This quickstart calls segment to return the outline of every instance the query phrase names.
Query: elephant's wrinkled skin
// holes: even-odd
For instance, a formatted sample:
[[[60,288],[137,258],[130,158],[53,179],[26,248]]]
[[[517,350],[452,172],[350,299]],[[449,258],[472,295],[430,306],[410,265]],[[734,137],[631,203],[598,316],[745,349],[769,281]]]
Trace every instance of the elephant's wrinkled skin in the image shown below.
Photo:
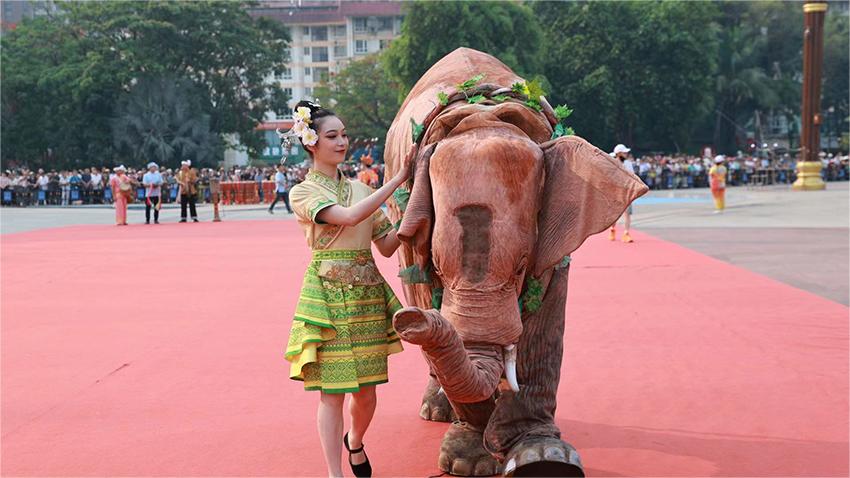
[[[508,86],[522,80],[496,59],[476,50],[458,49],[435,64],[413,88],[388,134],[385,158],[390,177],[400,168],[397,161],[412,144],[409,121],[429,118],[416,161],[411,196],[403,217],[396,204],[389,208],[394,221],[402,218],[398,235],[405,244],[400,255],[401,266],[433,267],[435,284],[405,285],[405,294],[411,306],[397,313],[393,322],[403,340],[420,345],[458,419],[443,439],[439,465],[443,471],[459,475],[486,475],[500,469],[507,476],[554,475],[581,475],[577,451],[561,440],[554,416],[563,346],[564,318],[569,265],[564,259],[590,235],[605,230],[646,187],[609,156],[577,136],[549,140],[553,129],[546,116],[517,101],[454,102],[435,114],[431,112],[438,92],[454,92],[454,86],[480,73],[496,86]],[[539,309],[521,311],[518,302],[530,282],[538,281],[544,292]],[[502,382],[509,347],[516,348],[517,392]],[[430,308],[433,287],[443,287],[441,310]],[[437,408],[440,395],[430,390],[422,410]]]

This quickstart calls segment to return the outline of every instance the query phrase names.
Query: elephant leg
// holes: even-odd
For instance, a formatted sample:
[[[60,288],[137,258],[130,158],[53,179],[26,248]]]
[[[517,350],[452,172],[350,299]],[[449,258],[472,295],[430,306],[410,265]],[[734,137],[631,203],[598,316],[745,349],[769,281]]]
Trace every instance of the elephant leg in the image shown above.
[[[442,390],[440,385],[433,371],[430,371],[429,381],[423,394],[419,415],[425,420],[449,423],[456,420],[457,417],[446,395]]]
[[[495,407],[495,402],[492,398],[476,403],[456,403],[452,404],[458,419],[454,421],[443,437],[438,463],[441,471],[457,476],[489,476],[497,474],[500,467],[498,460],[491,455],[485,448],[483,438],[484,430]]]
[[[504,473],[509,476],[583,476],[578,455],[572,447],[560,440],[560,431],[554,421],[556,398],[563,352],[563,340],[568,276],[569,266],[552,271],[540,309],[523,319],[523,333],[517,347],[518,362],[517,369],[520,391],[516,393],[509,390],[502,391],[491,419],[485,431],[485,446],[497,456],[505,460]]]

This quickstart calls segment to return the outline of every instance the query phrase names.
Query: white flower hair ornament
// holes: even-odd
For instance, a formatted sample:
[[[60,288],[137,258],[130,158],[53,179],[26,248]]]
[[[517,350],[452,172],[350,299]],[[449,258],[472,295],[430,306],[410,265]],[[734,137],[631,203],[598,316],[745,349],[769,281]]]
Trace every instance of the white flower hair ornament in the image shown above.
[[[311,118],[311,109],[303,106],[296,109],[293,115],[294,121],[294,125],[290,130],[283,132],[276,130],[282,142],[283,152],[283,157],[282,161],[285,161],[287,152],[291,149],[291,137],[299,137],[304,146],[312,146],[316,144],[319,138],[315,130],[310,127],[313,122]],[[319,108],[319,104],[310,103],[310,105]]]

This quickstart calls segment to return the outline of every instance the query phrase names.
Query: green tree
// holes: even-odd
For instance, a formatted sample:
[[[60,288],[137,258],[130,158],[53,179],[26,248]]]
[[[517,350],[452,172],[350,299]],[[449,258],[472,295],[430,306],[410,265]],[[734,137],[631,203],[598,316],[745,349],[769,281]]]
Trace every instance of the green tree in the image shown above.
[[[334,110],[346,123],[346,128],[350,136],[357,138],[384,138],[401,104],[398,97],[399,86],[387,73],[377,55],[372,55],[352,62],[344,69],[315,90],[316,97],[323,104],[331,105]]]
[[[802,59],[802,9],[800,4],[773,1],[747,3],[729,2],[721,4],[719,66],[715,87],[716,98],[713,142],[720,152],[732,153],[741,147],[740,142],[751,127],[759,140],[763,131],[757,125],[764,125],[764,113],[784,114],[791,123],[799,113],[801,88],[799,81]]]
[[[579,3],[535,2],[532,6],[544,30],[543,58],[545,75],[553,85],[549,102],[566,103],[576,110],[571,120],[577,134],[601,146],[624,142],[642,149],[682,149],[688,143],[700,119],[711,111],[713,101],[712,82],[716,67],[716,5],[706,2],[584,2]]]
[[[541,36],[538,23],[529,7],[515,2],[478,2],[426,1],[418,0],[405,4],[405,17],[400,37],[393,41],[383,59],[389,73],[402,87],[400,94],[402,99],[421,76],[435,63],[444,56],[459,47],[473,48],[495,56],[522,76],[531,77],[540,73],[540,58]]]
[[[834,133],[838,134],[850,132],[850,125],[847,120],[850,115],[850,60],[850,19],[846,16],[828,11],[825,21],[824,54],[824,79],[822,101],[822,110],[829,116],[825,116],[827,123],[822,126],[822,133]]]
[[[284,26],[277,21],[249,16],[246,8],[255,3],[212,0],[188,2],[59,2],[60,14],[24,22],[2,39],[3,123],[3,145],[15,144],[9,151],[4,147],[3,158],[36,161],[51,150],[54,161],[111,162],[114,153],[110,122],[119,96],[130,89],[135,79],[145,75],[169,74],[190,80],[197,86],[204,112],[210,115],[210,129],[217,134],[235,133],[253,154],[263,145],[262,137],[253,129],[267,110],[282,111],[286,99],[281,90],[264,81],[271,73],[284,67],[289,38]]]
[[[179,167],[180,161],[188,159],[195,165],[212,166],[222,151],[220,138],[210,131],[210,116],[203,111],[196,88],[190,81],[177,79],[173,77],[142,78],[130,92],[120,99],[116,109],[118,114],[112,122],[114,144],[119,153],[127,154],[137,164],[155,161],[164,166]]]

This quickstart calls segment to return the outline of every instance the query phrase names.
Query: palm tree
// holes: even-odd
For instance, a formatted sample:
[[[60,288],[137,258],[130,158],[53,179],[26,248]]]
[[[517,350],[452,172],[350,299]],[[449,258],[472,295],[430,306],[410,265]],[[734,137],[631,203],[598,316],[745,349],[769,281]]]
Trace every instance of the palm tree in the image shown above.
[[[741,127],[739,115],[744,111],[773,109],[779,104],[780,98],[774,81],[757,62],[757,56],[759,49],[764,47],[764,37],[747,25],[732,27],[722,32],[719,67],[716,85],[717,98],[714,143],[719,149],[731,152],[736,134]]]
[[[131,91],[120,99],[116,109],[117,115],[112,122],[113,140],[117,149],[130,155],[138,165],[154,160],[162,165],[178,166],[181,160],[192,160],[193,164],[213,164],[221,152],[221,141],[218,135],[210,131],[210,116],[202,111],[197,91],[189,81],[170,77],[142,78],[134,86]]]

